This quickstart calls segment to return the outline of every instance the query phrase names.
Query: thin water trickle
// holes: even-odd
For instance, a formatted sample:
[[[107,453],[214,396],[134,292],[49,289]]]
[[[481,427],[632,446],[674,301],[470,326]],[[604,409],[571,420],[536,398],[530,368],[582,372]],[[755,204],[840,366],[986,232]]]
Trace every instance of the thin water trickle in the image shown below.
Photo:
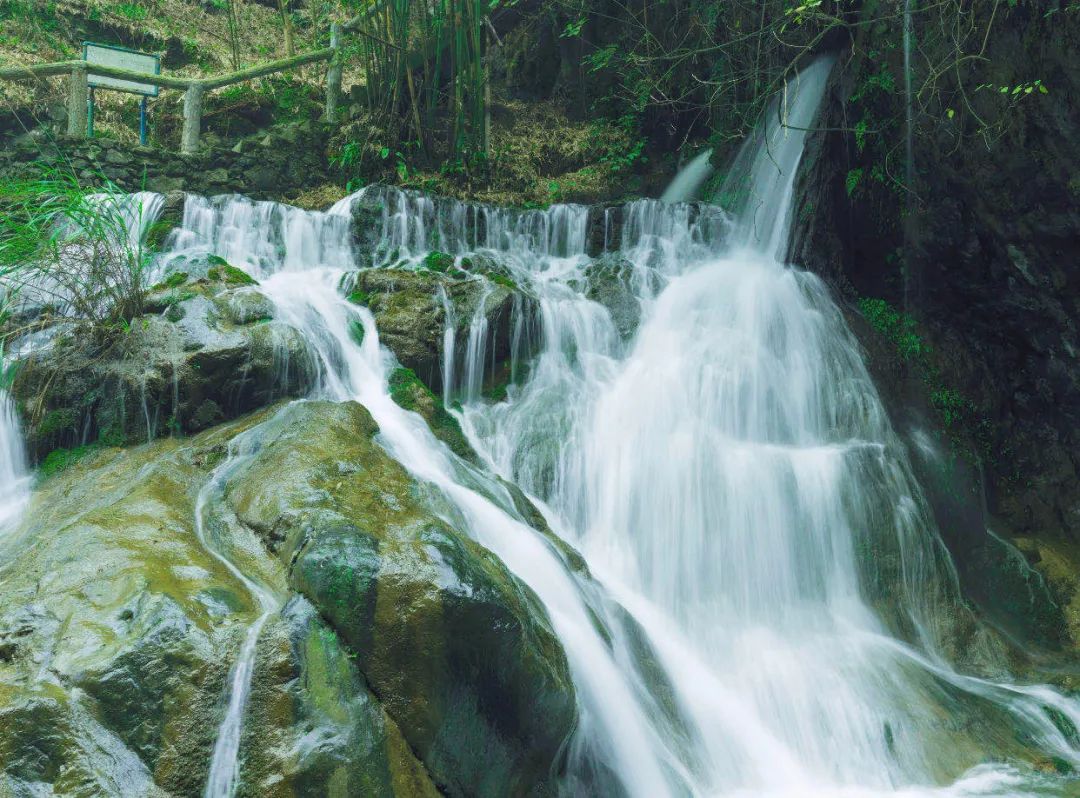
[[[1053,690],[964,675],[950,665],[958,641],[976,625],[958,596],[955,575],[914,477],[843,317],[819,278],[783,265],[795,173],[829,73],[828,61],[809,66],[787,89],[784,114],[775,114],[737,159],[730,211],[644,200],[625,207],[618,265],[641,317],[628,344],[618,332],[609,309],[586,297],[598,265],[585,255],[587,210],[577,205],[517,213],[386,189],[370,189],[321,215],[232,197],[189,203],[176,254],[214,251],[257,276],[281,319],[304,333],[319,361],[318,397],[363,402],[380,426],[380,443],[418,479],[438,489],[447,521],[493,551],[540,598],[567,653],[580,705],[580,722],[567,750],[566,794],[584,785],[634,796],[1004,796],[1062,794],[1062,783],[1037,767],[1048,760],[1080,765],[1061,718],[1080,725],[1080,706]],[[422,419],[393,403],[386,385],[394,357],[381,346],[373,315],[341,296],[342,278],[357,264],[350,231],[354,202],[379,205],[377,265],[414,266],[427,251],[491,253],[538,305],[537,314],[514,318],[515,370],[529,375],[500,402],[483,401],[476,389],[490,351],[484,314],[473,314],[468,337],[457,334],[462,317],[445,291],[431,298],[445,309],[443,381],[464,404],[458,416],[488,470],[464,463],[436,440]],[[541,507],[554,531],[583,551],[595,580],[570,569],[557,550],[519,515],[492,472],[517,482]],[[239,735],[250,662],[264,615],[249,629],[233,679],[233,692],[218,748]],[[1004,663],[989,635],[968,652],[998,674]],[[214,768],[236,783],[235,755]],[[358,345],[349,328],[358,321],[366,332]]]
[[[247,629],[236,661],[229,674],[226,710],[217,734],[204,790],[204,798],[231,798],[240,780],[239,752],[245,712],[250,694],[259,635],[272,614],[279,609],[281,603],[270,588],[244,573],[228,554],[208,525],[211,506],[220,499],[230,477],[255,455],[258,449],[260,427],[254,427],[231,441],[226,459],[215,469],[197,497],[194,515],[196,535],[203,547],[241,583],[257,606],[259,614]],[[272,419],[261,426],[274,423]]]

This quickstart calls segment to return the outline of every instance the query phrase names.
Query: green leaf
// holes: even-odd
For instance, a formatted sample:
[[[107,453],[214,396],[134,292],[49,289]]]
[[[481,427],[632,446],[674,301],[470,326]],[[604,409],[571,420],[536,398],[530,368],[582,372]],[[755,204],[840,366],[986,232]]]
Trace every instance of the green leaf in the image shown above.
[[[848,170],[845,181],[846,192],[850,198],[860,181],[863,175],[863,170],[859,168]]]

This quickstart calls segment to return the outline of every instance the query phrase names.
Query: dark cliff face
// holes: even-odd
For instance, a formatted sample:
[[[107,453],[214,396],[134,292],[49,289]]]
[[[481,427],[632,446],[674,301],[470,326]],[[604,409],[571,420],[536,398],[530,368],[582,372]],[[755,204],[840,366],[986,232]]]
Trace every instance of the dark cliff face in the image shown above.
[[[1013,534],[1055,537],[1080,543],[1080,145],[1080,72],[1074,59],[1080,44],[1080,14],[1052,3],[1002,7],[986,38],[985,63],[966,77],[963,88],[948,80],[915,98],[914,177],[911,196],[904,187],[904,93],[897,79],[892,91],[873,91],[874,77],[887,71],[902,77],[902,52],[882,46],[882,61],[864,55],[875,50],[874,38],[896,33],[869,30],[834,75],[818,133],[812,136],[800,179],[801,192],[793,243],[793,260],[824,275],[846,298],[881,297],[915,317],[930,340],[943,383],[971,402],[963,435],[980,438],[976,448],[985,470],[990,512]],[[878,144],[854,130],[867,119],[892,139]]]

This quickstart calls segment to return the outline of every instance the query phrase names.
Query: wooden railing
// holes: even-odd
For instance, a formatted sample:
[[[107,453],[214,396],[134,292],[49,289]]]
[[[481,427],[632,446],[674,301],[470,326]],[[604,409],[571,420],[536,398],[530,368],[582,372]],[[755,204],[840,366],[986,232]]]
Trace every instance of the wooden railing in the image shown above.
[[[87,132],[88,74],[116,78],[184,91],[181,153],[190,154],[197,152],[201,130],[202,104],[205,92],[308,64],[324,61],[330,62],[327,77],[325,116],[331,122],[336,121],[336,113],[341,95],[342,68],[339,52],[341,44],[341,26],[333,25],[331,32],[331,46],[293,57],[273,61],[216,77],[194,78],[147,74],[126,69],[76,60],[0,69],[0,80],[18,81],[68,75],[68,135],[85,138]]]

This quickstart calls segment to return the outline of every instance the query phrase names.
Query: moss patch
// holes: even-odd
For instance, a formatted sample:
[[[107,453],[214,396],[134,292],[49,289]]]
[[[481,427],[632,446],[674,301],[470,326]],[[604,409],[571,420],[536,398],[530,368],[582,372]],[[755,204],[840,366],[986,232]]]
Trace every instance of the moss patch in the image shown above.
[[[207,275],[210,280],[223,282],[229,285],[258,285],[257,281],[241,269],[233,266],[219,256],[211,255],[206,259],[210,265]]]
[[[446,273],[453,267],[454,259],[451,255],[443,252],[433,251],[426,255],[423,262],[424,267],[432,271],[442,273]]]
[[[101,448],[99,444],[89,444],[69,449],[65,448],[55,449],[46,456],[39,467],[39,474],[44,478],[48,478],[64,471],[88,455]]]
[[[354,289],[347,297],[348,301],[359,306],[368,306],[371,300],[371,294],[367,291],[360,289]]]
[[[164,291],[170,289],[179,287],[186,283],[190,275],[186,272],[174,272],[165,279],[152,287],[151,291]]]
[[[449,446],[451,450],[464,459],[476,462],[478,458],[461,429],[457,421],[445,408],[440,400],[417,376],[410,368],[397,368],[390,375],[388,385],[391,397],[402,408],[419,414],[426,420],[434,435]]]

